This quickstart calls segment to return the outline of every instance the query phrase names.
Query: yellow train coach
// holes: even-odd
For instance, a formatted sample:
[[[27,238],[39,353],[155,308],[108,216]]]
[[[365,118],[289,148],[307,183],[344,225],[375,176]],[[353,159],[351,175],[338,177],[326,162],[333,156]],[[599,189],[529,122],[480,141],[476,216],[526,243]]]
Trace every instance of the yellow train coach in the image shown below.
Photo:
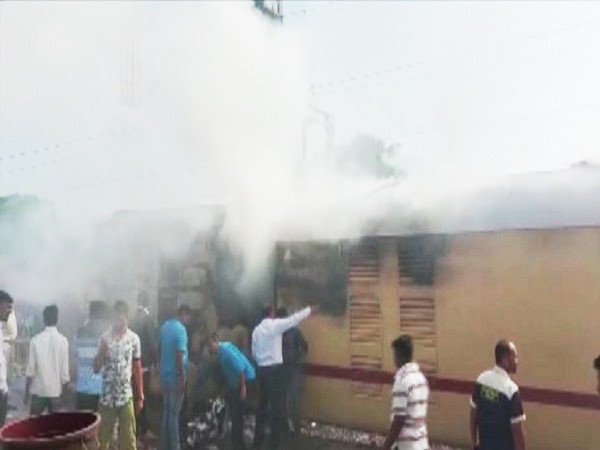
[[[384,432],[389,424],[390,391],[394,370],[390,342],[402,332],[414,337],[416,357],[429,378],[432,391],[429,415],[430,441],[469,447],[468,398],[478,373],[493,365],[493,346],[500,337],[514,340],[520,352],[520,366],[515,378],[520,387],[527,415],[526,429],[529,447],[535,450],[600,449],[600,403],[592,361],[600,352],[600,227],[575,227],[555,229],[517,230],[431,235],[372,237],[355,242],[287,242],[279,244],[276,289],[277,302],[293,308],[312,300],[319,300],[328,314],[321,314],[301,326],[310,347],[303,398],[304,415],[320,421]]]

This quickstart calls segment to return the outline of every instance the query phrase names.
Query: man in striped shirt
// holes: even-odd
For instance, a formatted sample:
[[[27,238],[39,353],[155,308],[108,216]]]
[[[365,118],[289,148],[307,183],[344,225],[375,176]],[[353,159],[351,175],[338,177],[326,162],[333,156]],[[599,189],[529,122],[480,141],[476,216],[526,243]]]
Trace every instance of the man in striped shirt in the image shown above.
[[[413,346],[411,337],[403,334],[392,343],[397,371],[392,391],[392,405],[391,424],[388,436],[383,447],[386,450],[394,449],[399,450],[429,450],[429,445],[426,420],[429,394],[429,388],[427,380],[421,371],[418,364],[412,361],[413,355]]]

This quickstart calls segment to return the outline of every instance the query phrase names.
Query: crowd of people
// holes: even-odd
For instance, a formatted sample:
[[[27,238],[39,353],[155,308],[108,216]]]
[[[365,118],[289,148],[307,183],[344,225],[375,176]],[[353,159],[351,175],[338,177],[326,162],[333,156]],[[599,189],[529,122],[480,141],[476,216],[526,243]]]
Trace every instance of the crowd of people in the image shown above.
[[[111,306],[105,301],[90,301],[88,319],[77,331],[71,342],[58,331],[59,309],[56,305],[46,306],[42,312],[44,329],[30,340],[23,403],[29,406],[30,416],[58,411],[65,405],[67,396],[72,390],[75,409],[98,412],[101,418],[98,438],[101,449],[108,449],[114,439],[119,449],[128,450],[144,446],[151,431],[149,409],[146,405],[151,383],[151,369],[157,366],[162,398],[162,418],[158,448],[168,450],[182,449],[182,430],[180,416],[185,399],[189,361],[188,328],[192,320],[192,309],[186,305],[179,306],[176,315],[157,327],[148,308],[148,297],[142,294],[138,298],[138,306],[130,322],[129,304],[118,300]],[[217,332],[210,336],[207,349],[217,363],[231,423],[231,445],[233,449],[245,448],[243,430],[250,383],[256,384],[259,391],[254,447],[261,448],[265,434],[265,427],[268,416],[270,431],[269,448],[279,448],[282,434],[300,433],[299,395],[301,369],[308,347],[297,325],[311,314],[311,307],[287,317],[287,310],[267,307],[252,336],[251,352],[245,351],[232,342],[220,340]],[[7,362],[5,352],[0,352],[0,426],[5,424],[8,405]],[[6,291],[0,291],[0,322],[5,323],[12,314],[13,299]]]
[[[146,405],[152,365],[158,363],[162,400],[162,421],[159,444],[160,450],[178,450],[182,447],[180,417],[188,380],[188,329],[194,313],[188,305],[180,305],[175,316],[165,321],[158,330],[148,309],[148,297],[143,295],[138,298],[138,307],[130,326],[128,303],[116,301],[111,309],[105,301],[94,301],[89,304],[89,319],[78,329],[70,348],[67,338],[58,331],[59,308],[52,304],[43,309],[44,329],[30,340],[24,397],[24,403],[29,404],[31,416],[58,411],[72,378],[74,382],[75,407],[80,410],[98,411],[101,419],[98,437],[101,449],[108,449],[117,429],[117,445],[120,450],[135,450],[150,430],[149,409]],[[316,306],[308,307],[288,316],[287,311],[266,306],[251,336],[250,355],[233,342],[219,340],[217,333],[211,335],[207,348],[219,366],[231,424],[230,443],[234,450],[245,449],[244,422],[250,384],[254,384],[259,392],[252,448],[289,449],[289,438],[300,431],[299,396],[303,363],[309,348],[297,326],[319,310]],[[474,450],[526,450],[526,442],[523,426],[526,418],[518,387],[511,377],[518,369],[517,347],[511,341],[501,340],[495,346],[495,366],[478,376],[470,401],[470,434]],[[397,370],[392,388],[391,425],[384,446],[385,450],[428,450],[427,412],[429,399],[429,387],[427,379],[413,358],[413,341],[409,335],[401,335],[392,344]],[[5,423],[8,394],[6,356],[0,351],[0,425]],[[0,321],[6,322],[12,313],[13,299],[6,291],[0,291]],[[593,363],[597,373],[600,394],[600,355]],[[267,421],[270,431],[268,440],[265,431]]]

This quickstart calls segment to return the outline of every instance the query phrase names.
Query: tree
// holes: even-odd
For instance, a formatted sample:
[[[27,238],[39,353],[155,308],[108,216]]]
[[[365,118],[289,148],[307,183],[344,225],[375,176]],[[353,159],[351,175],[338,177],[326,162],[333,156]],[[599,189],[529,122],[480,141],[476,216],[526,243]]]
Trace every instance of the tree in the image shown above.
[[[336,162],[342,169],[350,171],[358,175],[364,175],[376,178],[397,178],[403,174],[398,168],[394,166],[394,161],[398,154],[399,146],[395,144],[387,144],[379,138],[368,135],[358,135],[345,145],[339,146],[336,152]]]
[[[24,246],[34,242],[38,233],[36,233],[37,228],[32,225],[29,219],[35,210],[40,207],[41,203],[37,197],[33,196],[29,196],[11,195],[12,196],[0,197],[0,256],[5,255],[11,252],[18,251]],[[26,239],[17,239],[25,236],[29,237]]]

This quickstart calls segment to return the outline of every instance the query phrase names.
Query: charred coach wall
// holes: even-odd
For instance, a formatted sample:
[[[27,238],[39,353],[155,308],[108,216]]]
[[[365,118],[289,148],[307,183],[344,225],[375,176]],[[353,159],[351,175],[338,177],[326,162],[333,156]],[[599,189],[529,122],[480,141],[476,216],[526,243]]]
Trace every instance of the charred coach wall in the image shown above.
[[[407,332],[416,338],[416,357],[430,377],[432,392],[429,424],[432,441],[468,444],[468,397],[473,381],[481,371],[493,364],[493,347],[497,339],[504,337],[514,340],[519,349],[521,362],[516,379],[525,400],[530,448],[542,450],[598,449],[600,441],[600,399],[595,392],[595,376],[590,363],[600,351],[600,228],[568,228],[467,233],[429,238],[429,244],[395,237],[373,238],[363,243],[363,257],[357,258],[347,251],[347,307],[339,316],[321,316],[302,325],[310,346],[309,362],[304,401],[305,414],[320,420],[382,431],[388,427],[391,377],[394,372],[390,343],[399,333]],[[290,295],[280,300],[298,304]],[[364,266],[355,267],[356,260]]]

